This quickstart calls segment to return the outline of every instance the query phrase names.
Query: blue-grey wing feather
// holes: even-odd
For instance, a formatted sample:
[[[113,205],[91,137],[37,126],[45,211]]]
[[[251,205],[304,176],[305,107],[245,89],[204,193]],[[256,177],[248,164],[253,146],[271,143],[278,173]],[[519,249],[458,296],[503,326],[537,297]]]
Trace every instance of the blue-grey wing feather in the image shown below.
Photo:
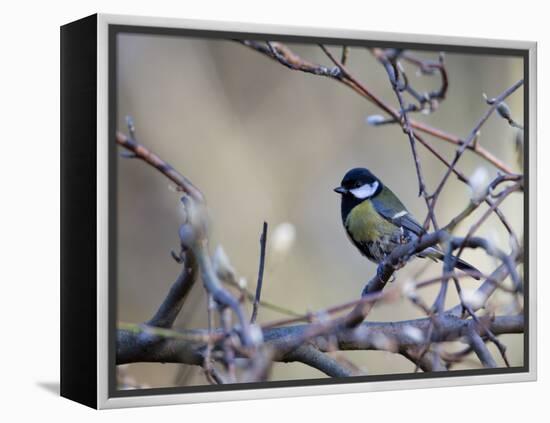
[[[387,220],[399,227],[402,227],[418,236],[419,236],[425,233],[423,228],[407,210],[404,206],[402,208],[388,207],[375,197],[372,202],[377,212]]]

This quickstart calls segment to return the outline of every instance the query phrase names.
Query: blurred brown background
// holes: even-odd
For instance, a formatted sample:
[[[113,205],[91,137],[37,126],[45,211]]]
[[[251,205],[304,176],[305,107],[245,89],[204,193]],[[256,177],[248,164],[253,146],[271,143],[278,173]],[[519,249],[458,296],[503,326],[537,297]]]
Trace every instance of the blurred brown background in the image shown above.
[[[366,116],[379,113],[378,109],[346,87],[327,78],[292,71],[235,42],[148,35],[118,35],[118,129],[125,130],[125,115],[133,116],[139,140],[192,180],[206,194],[211,216],[211,249],[221,243],[239,274],[247,278],[249,289],[254,290],[258,264],[260,231],[264,219],[270,224],[270,236],[278,224],[289,221],[296,228],[296,240],[287,255],[268,255],[262,298],[299,312],[317,310],[356,298],[377,267],[363,258],[348,241],[341,224],[339,198],[333,191],[347,170],[357,166],[368,167],[399,196],[413,214],[422,222],[426,211],[423,200],[417,197],[418,186],[408,140],[398,126],[370,127],[365,122]],[[180,269],[170,256],[170,250],[178,248],[177,230],[181,219],[179,198],[162,175],[139,161],[118,159],[118,321],[141,322],[153,315]],[[415,118],[465,138],[487,107],[481,95],[496,96],[524,76],[521,58],[447,53],[446,60],[450,83],[447,99],[435,114]],[[199,368],[168,364],[133,364],[124,369],[138,383],[153,387],[206,383]],[[384,70],[366,49],[351,48],[348,67],[359,79],[393,106],[397,104]],[[481,130],[480,143],[515,169],[514,131],[501,119],[494,115]],[[399,355],[376,351],[346,353],[369,374],[412,372],[414,366]],[[452,176],[437,205],[438,221],[446,223],[467,204],[471,192]],[[177,327],[206,327],[206,300],[199,282],[178,320]],[[370,320],[392,321],[420,317],[420,312],[406,301],[377,306],[369,316]],[[320,372],[300,364],[275,364],[271,378],[277,380],[323,377]],[[429,192],[433,190],[446,169],[419,145],[420,154]],[[477,232],[509,251],[508,237],[493,216]],[[516,195],[506,200],[502,207],[518,234],[522,234],[522,196]],[[478,166],[486,167],[492,179],[497,170],[468,151],[457,167],[470,176]],[[503,336],[512,365],[522,365],[522,335]],[[290,45],[297,53],[311,61],[330,64],[317,45]],[[406,67],[410,81],[418,89],[435,89],[439,83],[438,77],[416,76],[413,67]],[[467,251],[463,256],[482,271],[490,272],[496,264],[481,252]],[[507,100],[516,121],[523,122],[523,89]],[[406,279],[425,264],[420,258],[399,272],[398,280]],[[453,147],[437,139],[431,143],[450,160],[453,156]],[[284,316],[268,310],[260,309],[259,323]],[[504,308],[510,298],[498,292],[491,303]],[[483,206],[458,230],[462,233],[485,210]],[[423,277],[438,275],[442,266],[433,264]],[[451,288],[447,306],[455,305],[457,297]],[[437,52],[423,52],[418,55],[436,60]],[[434,299],[436,290],[423,292],[427,301]],[[466,361],[461,368],[478,365],[473,361]],[[470,281],[464,286],[473,288],[478,282]]]

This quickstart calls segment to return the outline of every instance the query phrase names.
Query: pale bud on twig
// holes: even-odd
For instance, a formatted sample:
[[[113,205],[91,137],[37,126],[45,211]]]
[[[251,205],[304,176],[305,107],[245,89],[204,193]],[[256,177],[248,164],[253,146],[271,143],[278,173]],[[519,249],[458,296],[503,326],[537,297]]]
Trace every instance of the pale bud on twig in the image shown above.
[[[482,96],[484,100],[485,100],[488,105],[493,105],[496,100],[493,98],[489,98],[486,93],[482,93]]]
[[[497,111],[498,113],[501,117],[509,122],[512,121],[511,112],[509,107],[505,102],[501,102],[497,107]]]
[[[330,320],[330,315],[326,312],[322,310],[314,314],[315,319],[315,323],[316,322],[320,324],[325,324],[329,322]]]
[[[135,139],[135,134],[136,130],[135,127],[135,123],[133,117],[128,115],[127,117],[126,115],[126,122],[129,134],[132,139]]]
[[[296,235],[296,230],[293,224],[286,222],[280,224],[275,227],[271,236],[271,247],[273,252],[277,254],[284,254],[288,252],[292,247],[295,241]]]
[[[179,209],[180,215],[182,218],[182,222],[187,222],[188,220],[188,213],[184,203],[181,200],[179,203]],[[168,186],[171,187],[171,185]]]
[[[479,202],[485,197],[487,193],[489,174],[485,167],[478,167],[474,172],[470,180],[471,197],[473,202]]]
[[[251,324],[249,328],[249,334],[253,344],[256,346],[261,345],[263,342],[263,333],[259,325],[255,324]]]
[[[239,288],[244,289],[246,289],[247,285],[247,279],[244,277],[240,277],[237,282],[239,286]]]
[[[407,279],[402,283],[401,290],[402,294],[407,298],[415,298],[417,294],[416,293],[416,283],[411,279]]]
[[[485,302],[485,296],[477,290],[470,290],[466,289],[462,291],[462,298],[465,305],[473,309],[473,310],[477,310],[483,307]]]
[[[207,212],[204,206],[192,200],[193,199],[186,194],[181,197],[181,203],[185,212],[185,222],[190,224],[194,229],[198,231],[197,235],[202,235],[201,231],[203,231],[206,225]]]
[[[361,341],[365,340],[370,334],[370,329],[365,326],[361,325],[360,325],[354,330],[353,335],[355,340]]]
[[[219,278],[225,280],[236,281],[236,273],[229,259],[222,246],[220,244],[216,249],[213,258],[213,265],[216,273]]]
[[[397,65],[397,69],[403,74],[405,74],[405,70],[401,62],[397,61],[396,63]]]
[[[387,120],[381,115],[368,115],[366,119],[366,123],[371,126],[376,126],[381,124],[385,122]]]
[[[381,333],[375,333],[372,338],[372,342],[374,346],[377,350],[390,351],[395,351],[396,347],[396,345],[394,341],[387,336]]]
[[[488,246],[487,251],[490,254],[494,253],[496,249],[496,246],[503,245],[504,243],[505,242],[501,240],[501,237],[497,230],[493,228],[492,230],[488,231],[487,232],[485,236],[486,241]],[[499,261],[497,257],[491,256],[491,257],[494,261],[496,265]],[[511,237],[507,239],[511,242]]]
[[[418,328],[414,326],[408,325],[406,325],[403,329],[404,334],[412,340],[417,343],[423,343],[424,341],[424,335],[422,331]]]

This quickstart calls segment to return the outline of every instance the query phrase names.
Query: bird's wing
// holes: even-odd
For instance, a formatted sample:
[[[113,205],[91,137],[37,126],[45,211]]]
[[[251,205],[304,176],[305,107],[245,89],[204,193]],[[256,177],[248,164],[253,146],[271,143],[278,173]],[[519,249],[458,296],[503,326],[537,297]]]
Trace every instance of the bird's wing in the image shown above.
[[[381,193],[377,196],[371,199],[373,205],[376,211],[387,220],[396,226],[401,227],[419,236],[425,234],[425,230],[408,211],[398,198],[385,186]],[[420,257],[428,257],[434,260],[444,260],[444,253],[437,246],[433,246],[426,249],[417,255]],[[474,274],[479,272],[476,268],[459,258],[457,258],[456,267],[467,272],[474,272],[473,278],[479,280],[480,276]]]
[[[425,233],[423,227],[419,224],[395,195],[390,190],[385,187],[382,193],[378,196],[372,199],[372,203],[379,214],[395,225],[406,229],[419,236]]]

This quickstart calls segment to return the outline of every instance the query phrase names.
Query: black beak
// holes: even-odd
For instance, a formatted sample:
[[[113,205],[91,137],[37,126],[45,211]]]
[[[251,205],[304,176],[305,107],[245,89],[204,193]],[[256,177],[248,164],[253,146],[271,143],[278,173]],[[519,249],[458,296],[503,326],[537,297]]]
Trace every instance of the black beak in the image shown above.
[[[346,188],[342,187],[338,187],[334,189],[335,192],[339,194],[343,194],[342,195],[347,193],[349,191]]]

